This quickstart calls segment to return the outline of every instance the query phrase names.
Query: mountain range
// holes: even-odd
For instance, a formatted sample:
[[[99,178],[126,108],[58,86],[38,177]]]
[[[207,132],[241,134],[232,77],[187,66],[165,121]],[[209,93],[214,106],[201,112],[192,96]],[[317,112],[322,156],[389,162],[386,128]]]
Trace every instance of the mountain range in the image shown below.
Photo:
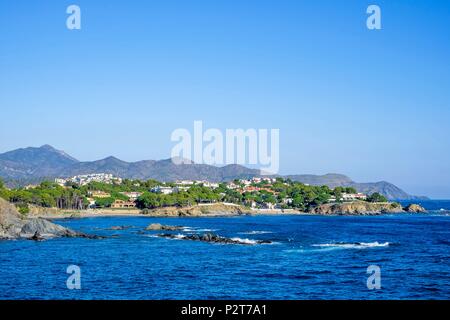
[[[45,145],[37,148],[33,147],[23,148],[0,154],[0,176],[10,185],[21,185],[38,182],[47,179],[52,179],[58,177],[69,177],[82,174],[97,173],[110,173],[121,178],[138,179],[144,180],[149,179],[155,179],[161,181],[190,180],[205,180],[217,182],[229,181],[235,179],[260,176],[260,170],[252,169],[239,165],[227,165],[222,167],[186,162],[182,164],[174,164],[171,159],[161,160],[147,160],[135,162],[126,162],[111,156],[101,160],[87,162],[79,161],[63,151],[58,150],[49,145]],[[405,200],[423,198],[414,196],[407,193],[391,183],[384,181],[369,183],[358,183],[343,174],[326,174],[324,175],[288,175],[282,177],[312,185],[327,185],[332,188],[339,186],[351,186],[361,192],[368,193],[378,192],[384,195],[389,199]]]

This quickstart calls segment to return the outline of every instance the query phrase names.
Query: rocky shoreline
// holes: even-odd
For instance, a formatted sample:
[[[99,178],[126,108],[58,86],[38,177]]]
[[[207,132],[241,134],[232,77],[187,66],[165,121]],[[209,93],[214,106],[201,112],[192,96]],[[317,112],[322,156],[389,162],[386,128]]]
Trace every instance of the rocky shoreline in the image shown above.
[[[0,198],[0,239],[18,239],[41,240],[58,237],[77,237],[95,239],[102,238],[94,235],[90,235],[74,231],[49,221],[48,218],[79,218],[105,215],[92,214],[88,215],[78,212],[61,216],[53,211],[44,216],[42,210],[39,215],[32,215],[25,217],[18,212],[15,206]],[[325,204],[312,208],[306,213],[298,212],[298,214],[315,215],[376,215],[394,213],[425,213],[425,209],[419,205],[413,204],[403,207],[396,203],[385,202],[381,203],[373,203],[362,201],[354,201],[356,202]],[[131,215],[115,213],[107,216],[138,216],[161,217],[206,217],[225,216],[271,214],[293,214],[281,211],[276,213],[258,213],[253,210],[238,205],[224,204],[213,204],[211,205],[202,205],[184,208],[176,208],[172,207],[159,209],[143,213],[134,211]],[[242,244],[240,240],[226,238],[213,234],[201,234],[178,235],[170,233],[161,233],[159,237],[218,243],[237,243]],[[156,223],[152,223],[143,231],[183,231],[185,227],[181,226],[169,226]],[[131,226],[113,226],[107,230],[123,230],[131,228]]]
[[[387,202],[374,203],[362,201],[356,201],[354,202],[342,203],[324,204],[310,209],[308,212],[312,214],[325,215],[376,215],[394,213],[425,213],[426,211],[424,208],[416,204],[411,204],[404,208],[397,203]]]
[[[27,218],[22,216],[13,205],[0,198],[0,239],[9,240],[18,239],[41,240],[58,237],[72,237],[91,238],[96,239],[101,237],[77,232],[51,222],[45,219],[39,218]]]
[[[178,216],[182,217],[185,216],[221,216],[234,215],[251,214],[252,210],[243,206],[234,204],[216,203],[211,204],[202,204],[193,206],[185,207],[168,207],[160,208],[149,210],[145,210],[142,212],[144,215],[159,216]]]
[[[373,203],[362,201],[357,201],[353,202],[324,204],[310,209],[305,212],[291,209],[275,209],[269,210],[251,209],[240,205],[219,203],[186,207],[167,207],[141,211],[137,209],[107,209],[85,210],[60,210],[52,208],[33,208],[28,216],[30,218],[57,219],[99,217],[137,216],[158,217],[220,217],[246,215],[333,215],[376,215],[394,213],[426,213],[425,209],[418,205],[412,204],[404,208],[398,204],[389,202],[383,203]]]

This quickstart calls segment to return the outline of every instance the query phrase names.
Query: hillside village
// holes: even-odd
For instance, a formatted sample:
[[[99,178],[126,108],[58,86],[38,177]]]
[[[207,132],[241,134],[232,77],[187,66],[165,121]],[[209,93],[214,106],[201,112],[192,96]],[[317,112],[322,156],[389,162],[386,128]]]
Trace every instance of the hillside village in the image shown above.
[[[29,205],[51,208],[79,210],[90,209],[151,209],[167,207],[186,207],[194,205],[221,203],[227,203],[241,205],[251,209],[260,210],[291,209],[299,211],[304,211],[316,206],[329,203],[338,203],[358,201],[375,202],[387,202],[386,198],[376,193],[369,195],[358,193],[352,187],[338,187],[331,189],[326,186],[313,186],[281,178],[254,177],[247,179],[238,179],[224,183],[220,183],[205,181],[183,180],[172,182],[162,182],[155,180],[142,181],[138,180],[122,179],[111,174],[98,173],[86,175],[81,175],[68,178],[58,178],[51,182],[47,181],[36,185],[30,185],[23,188],[9,189],[0,184],[0,197],[14,203],[23,212],[27,212]]]
[[[65,188],[77,185],[81,187],[89,186],[86,197],[88,203],[87,207],[92,209],[105,207],[116,208],[150,208],[168,205],[183,205],[183,201],[170,203],[170,198],[176,199],[185,194],[200,194],[193,202],[198,203],[211,203],[225,201],[241,204],[254,209],[270,209],[305,208],[312,203],[317,204],[337,202],[366,201],[368,197],[364,194],[358,193],[352,188],[339,187],[332,190],[325,186],[319,187],[312,187],[308,185],[277,178],[254,177],[250,179],[239,179],[226,183],[217,183],[206,181],[183,180],[170,183],[164,183],[151,180],[146,182],[126,180],[125,186],[123,180],[110,174],[101,174],[81,175],[66,179],[55,179],[55,183]],[[309,191],[309,197],[302,196],[302,191]],[[299,191],[291,190],[294,186],[301,187]],[[152,196],[159,204],[151,200]],[[184,205],[193,205],[187,201]],[[115,186],[113,189],[107,185]],[[127,191],[118,191],[122,189]]]

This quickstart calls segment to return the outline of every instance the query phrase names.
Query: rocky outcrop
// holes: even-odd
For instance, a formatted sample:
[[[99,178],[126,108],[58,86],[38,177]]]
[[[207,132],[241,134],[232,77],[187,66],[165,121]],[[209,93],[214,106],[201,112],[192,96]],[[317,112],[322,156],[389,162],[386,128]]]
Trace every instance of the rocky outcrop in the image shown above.
[[[194,234],[190,235],[168,234],[160,234],[157,236],[164,238],[175,239],[186,240],[206,242],[212,243],[223,244],[238,244],[242,245],[265,244],[271,244],[272,242],[268,240],[253,240],[234,238],[228,238],[224,237],[211,233],[207,233],[202,235]]]
[[[38,235],[43,238],[58,237],[73,237],[78,236],[76,232],[61,226],[53,223],[44,219],[36,218],[31,219],[26,219],[23,224],[19,234],[23,238],[31,238],[37,234]]]
[[[185,228],[182,226],[176,226],[164,225],[157,223],[152,223],[154,224],[150,224],[146,229],[146,230],[155,231],[175,231],[182,230]]]
[[[402,208],[399,204],[387,202],[383,203],[373,203],[361,201],[357,201],[355,202],[343,203],[325,204],[314,207],[307,211],[312,214],[331,215],[376,215],[386,213],[399,213],[404,212]]]
[[[250,214],[251,210],[239,205],[219,203],[214,203],[216,204],[198,205],[187,207],[168,207],[149,210],[141,212],[146,215],[155,216],[202,216],[206,215],[215,216],[240,215],[245,214]]]
[[[404,208],[405,211],[411,213],[425,213],[426,211],[426,209],[421,206],[417,204],[410,204]]]
[[[132,226],[113,226],[111,227],[106,229],[106,230],[110,230],[117,231],[124,230],[132,228]]]
[[[0,199],[0,239],[19,239],[42,240],[49,238],[60,237],[73,237],[98,238],[98,237],[76,232],[72,230],[53,223],[44,219],[38,218],[28,218],[21,215],[14,206],[2,199]]]

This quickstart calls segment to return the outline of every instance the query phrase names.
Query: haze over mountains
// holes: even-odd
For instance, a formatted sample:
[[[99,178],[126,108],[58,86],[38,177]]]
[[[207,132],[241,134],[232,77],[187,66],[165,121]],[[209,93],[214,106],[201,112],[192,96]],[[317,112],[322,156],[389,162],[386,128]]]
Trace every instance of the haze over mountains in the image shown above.
[[[79,161],[66,153],[47,145],[38,148],[32,147],[15,150],[0,154],[0,176],[11,184],[24,184],[59,177],[69,177],[82,174],[97,173],[110,173],[122,178],[139,179],[155,179],[161,181],[190,180],[205,180],[217,182],[228,181],[238,178],[247,178],[260,176],[260,170],[252,169],[239,165],[229,165],[222,167],[193,163],[176,165],[169,159],[156,161],[152,160],[147,160],[135,162],[126,162],[114,157],[109,157],[101,160],[86,162]],[[378,192],[391,199],[405,200],[419,198],[409,194],[392,184],[384,181],[372,183],[358,183],[343,174],[327,174],[325,175],[289,175],[283,177],[313,185],[327,185],[332,188],[339,186],[351,186],[361,192],[368,193]]]

